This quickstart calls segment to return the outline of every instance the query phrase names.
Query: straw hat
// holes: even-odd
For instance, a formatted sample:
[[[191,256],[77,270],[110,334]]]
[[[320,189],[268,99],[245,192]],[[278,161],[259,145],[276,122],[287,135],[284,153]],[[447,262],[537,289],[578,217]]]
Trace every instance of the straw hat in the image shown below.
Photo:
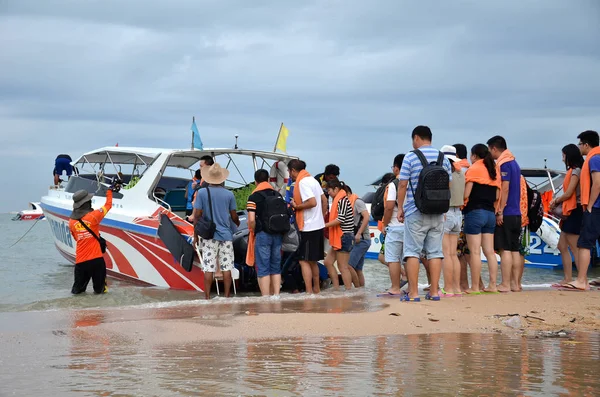
[[[228,170],[223,168],[217,163],[216,163],[209,167],[205,167],[202,171],[202,179],[209,184],[218,185],[226,181],[230,174]]]
[[[455,162],[459,162],[460,160],[457,156],[457,152],[455,147],[450,145],[444,145],[441,149],[440,151],[445,155],[445,157]]]

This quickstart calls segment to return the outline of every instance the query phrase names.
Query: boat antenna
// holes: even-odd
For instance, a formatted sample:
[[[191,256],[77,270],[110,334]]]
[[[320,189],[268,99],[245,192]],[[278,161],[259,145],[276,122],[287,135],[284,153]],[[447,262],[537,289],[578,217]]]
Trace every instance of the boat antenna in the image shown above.
[[[544,169],[547,169],[547,158],[544,158]]]
[[[234,149],[238,149],[238,141],[239,135],[237,134],[235,134],[235,144]]]

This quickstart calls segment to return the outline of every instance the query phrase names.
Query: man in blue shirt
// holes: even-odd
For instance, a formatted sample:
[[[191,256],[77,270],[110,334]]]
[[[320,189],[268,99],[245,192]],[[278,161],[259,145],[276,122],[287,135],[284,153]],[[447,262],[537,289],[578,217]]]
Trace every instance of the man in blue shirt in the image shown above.
[[[590,287],[587,277],[587,273],[591,258],[591,249],[596,247],[596,242],[600,237],[600,138],[597,132],[589,130],[578,135],[580,151],[586,158],[581,174],[580,184],[581,190],[581,201],[584,211],[583,223],[582,228],[577,245],[579,251],[577,257],[578,272],[577,279],[570,283],[565,285],[565,287],[579,290],[588,290]],[[591,283],[599,286],[598,280]]]
[[[443,254],[442,247],[444,219],[444,214],[436,215],[422,214],[417,208],[414,197],[419,181],[419,176],[424,167],[415,152],[411,152],[405,155],[400,172],[397,196],[398,208],[397,220],[404,223],[404,258],[406,262],[406,269],[409,286],[409,292],[404,300],[413,301],[419,301],[418,291],[419,259],[423,251],[429,263],[431,276],[430,293],[427,294],[426,299],[439,300],[438,290]],[[440,151],[431,146],[432,138],[432,132],[428,126],[417,126],[412,133],[412,140],[413,148],[422,152],[429,163],[437,162]],[[444,157],[443,166],[451,179],[452,173],[451,166],[448,159]]]
[[[232,280],[231,271],[234,267],[233,234],[235,225],[239,226],[240,222],[236,210],[236,201],[233,193],[222,186],[229,175],[229,170],[221,168],[220,164],[216,163],[202,170],[202,178],[209,186],[198,191],[194,206],[194,211],[191,218],[194,224],[202,217],[212,220],[216,225],[216,229],[213,239],[201,240],[202,268],[204,275],[204,290],[206,299],[210,299],[210,291],[215,273],[218,265],[223,273],[225,296],[229,298]],[[194,238],[194,246],[197,242],[198,237],[195,233]],[[211,207],[209,206],[209,190]]]
[[[501,292],[519,291],[519,280],[524,263],[521,259],[520,251],[521,247],[521,233],[522,223],[520,201],[521,203],[521,170],[513,155],[507,148],[506,140],[500,136],[494,136],[488,140],[487,144],[492,156],[499,166],[502,180],[499,209],[496,214],[496,227],[494,235],[494,245],[501,257],[501,265],[502,281],[497,290]]]

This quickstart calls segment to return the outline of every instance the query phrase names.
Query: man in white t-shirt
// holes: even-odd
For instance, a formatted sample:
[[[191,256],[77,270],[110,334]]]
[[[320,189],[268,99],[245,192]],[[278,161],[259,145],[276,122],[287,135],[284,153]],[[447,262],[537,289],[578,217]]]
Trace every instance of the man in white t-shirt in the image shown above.
[[[307,294],[320,293],[318,260],[324,260],[324,236],[325,218],[328,208],[328,203],[319,182],[306,171],[306,163],[300,160],[292,160],[288,163],[289,175],[296,184],[291,205],[295,212],[296,223],[300,232],[300,241],[299,252],[301,268]]]
[[[394,159],[392,170],[396,178],[388,184],[384,198],[384,203],[383,232],[385,235],[385,260],[388,265],[392,287],[386,292],[390,295],[401,295],[401,280],[403,252],[404,230],[404,224],[397,219],[398,210],[397,201],[398,177],[405,154],[399,154]]]

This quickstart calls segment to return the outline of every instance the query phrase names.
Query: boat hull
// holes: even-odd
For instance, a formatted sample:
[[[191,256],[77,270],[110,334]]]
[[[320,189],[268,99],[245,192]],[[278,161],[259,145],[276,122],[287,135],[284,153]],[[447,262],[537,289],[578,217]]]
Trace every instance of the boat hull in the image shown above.
[[[559,250],[554,246],[548,245],[541,236],[535,233],[531,233],[530,240],[529,255],[525,257],[525,267],[548,269],[562,269],[562,262]],[[369,226],[371,234],[371,245],[367,254],[366,258],[371,259],[377,259],[381,248],[381,232],[379,231],[375,222],[371,222]],[[486,258],[482,255],[482,261],[487,262]],[[501,260],[498,256],[497,260]]]
[[[101,236],[107,240],[107,251],[104,256],[109,276],[143,285],[154,286],[176,289],[204,291],[204,275],[196,262],[189,273],[182,268],[159,238],[157,234],[160,213],[167,213],[181,231],[183,235],[191,241],[192,227],[177,216],[158,206],[153,213],[146,217],[127,218],[122,216],[111,216],[111,210],[100,226]],[[59,205],[52,204],[43,200],[42,208],[48,220],[57,251],[71,263],[75,263],[76,243],[69,231],[69,216],[71,211]]]

